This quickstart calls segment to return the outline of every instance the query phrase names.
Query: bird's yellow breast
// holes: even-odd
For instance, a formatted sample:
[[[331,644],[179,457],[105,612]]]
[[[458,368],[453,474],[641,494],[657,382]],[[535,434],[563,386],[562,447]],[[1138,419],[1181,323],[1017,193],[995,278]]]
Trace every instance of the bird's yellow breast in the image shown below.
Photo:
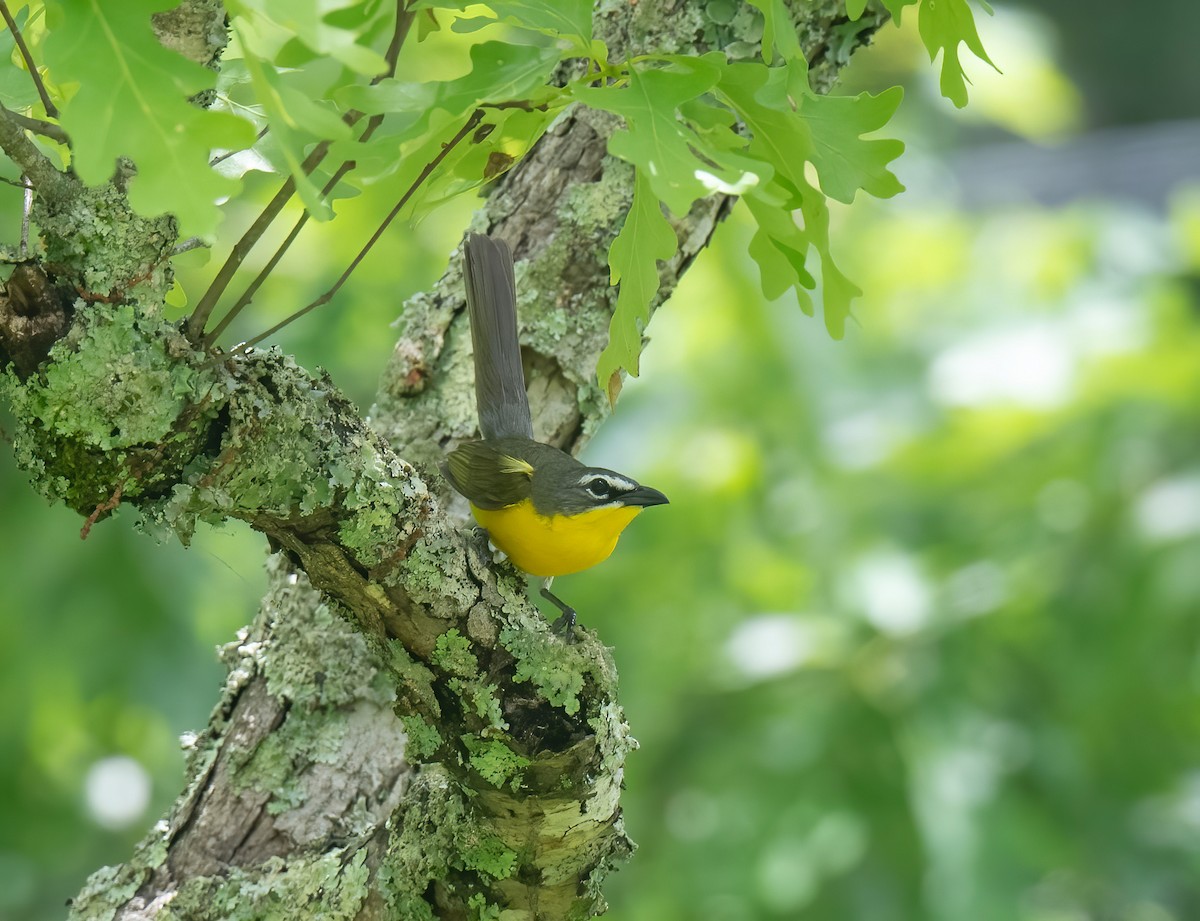
[[[622,506],[593,510],[574,515],[543,516],[537,513],[531,501],[527,499],[514,505],[496,510],[487,510],[471,506],[475,518],[488,532],[492,543],[506,554],[518,568],[534,576],[550,577],[577,572],[602,562],[612,553],[621,532],[642,509],[637,506]]]

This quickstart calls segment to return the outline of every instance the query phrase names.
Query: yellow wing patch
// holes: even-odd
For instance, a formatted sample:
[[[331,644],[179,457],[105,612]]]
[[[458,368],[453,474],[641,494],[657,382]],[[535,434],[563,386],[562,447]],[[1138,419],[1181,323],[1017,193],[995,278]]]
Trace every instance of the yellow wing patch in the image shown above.
[[[501,455],[499,458],[499,469],[502,473],[513,474],[520,474],[532,477],[535,469],[527,461],[508,455]]]

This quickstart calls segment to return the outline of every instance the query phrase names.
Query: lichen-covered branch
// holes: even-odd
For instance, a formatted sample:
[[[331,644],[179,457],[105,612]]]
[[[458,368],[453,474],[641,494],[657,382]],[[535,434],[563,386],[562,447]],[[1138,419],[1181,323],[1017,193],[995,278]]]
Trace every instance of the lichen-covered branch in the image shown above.
[[[225,652],[231,675],[209,727],[191,743],[189,787],[128,863],[96,873],[73,905],[74,918],[503,918],[507,920],[586,918],[604,909],[601,881],[633,848],[622,827],[618,800],[625,757],[635,747],[616,697],[616,672],[608,649],[586,631],[573,644],[552,633],[525,596],[523,579],[492,561],[479,537],[459,529],[432,470],[447,443],[473,433],[475,420],[457,259],[437,287],[406,305],[405,324],[369,427],[331,381],[272,351],[216,359],[161,316],[175,234],[171,219],[144,220],[131,214],[118,183],[87,191],[57,171],[38,177],[37,224],[45,245],[41,266],[0,294],[0,359],[12,362],[0,385],[17,421],[13,448],[39,490],[97,521],[118,502],[138,508],[148,529],[187,541],[198,522],[242,519],[272,543],[272,589],[254,626]],[[613,306],[605,255],[630,202],[629,168],[605,153],[613,118],[582,109],[568,113],[491,195],[476,221],[514,245],[535,427],[542,439],[577,449],[603,417],[607,403],[592,379]],[[595,30],[614,56],[648,52],[757,54],[761,28],[748,4],[716,23],[701,2],[631,3],[600,0]],[[875,13],[848,29],[841,3],[791,3],[818,86],[835,72],[847,50],[870,33]],[[663,299],[705,244],[732,201],[714,196],[675,222],[680,251],[661,271]],[[218,5],[196,0],[179,20],[210,49]],[[0,147],[39,166],[0,112]]]
[[[70,178],[58,170],[27,136],[26,126],[9,110],[0,104],[0,148],[9,159],[18,166],[38,191],[49,196],[58,197],[68,194],[77,186]]]

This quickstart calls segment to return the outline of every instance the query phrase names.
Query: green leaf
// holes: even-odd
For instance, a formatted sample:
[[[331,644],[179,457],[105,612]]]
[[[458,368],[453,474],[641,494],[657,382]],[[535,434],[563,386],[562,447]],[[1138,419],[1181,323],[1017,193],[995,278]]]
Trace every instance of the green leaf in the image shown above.
[[[486,0],[486,5],[494,12],[497,21],[501,21],[556,38],[569,40],[574,48],[586,54],[592,38],[592,0]],[[475,0],[433,0],[418,4],[419,8],[441,8],[461,11],[469,7],[478,5]],[[473,31],[477,26],[469,25],[462,29],[456,21],[454,31]]]
[[[556,116],[559,110],[533,110],[508,109],[491,111],[482,123],[488,127],[487,132],[476,132],[478,139],[469,143],[467,151],[450,173],[467,184],[461,190],[492,180],[507,170],[537,142]]]
[[[810,188],[802,191],[801,212],[804,222],[806,234],[819,256],[821,267],[821,287],[823,315],[827,331],[835,339],[840,339],[844,336],[845,320],[851,316],[851,303],[854,298],[861,296],[862,291],[844,275],[833,258],[829,234],[829,211],[825,198]]]
[[[783,0],[747,0],[762,13],[764,20],[764,28],[761,42],[763,59],[768,65],[774,59],[774,51],[778,51],[785,61],[803,57],[794,22]]]
[[[674,230],[666,219],[648,177],[639,170],[635,174],[633,202],[622,228],[610,248],[609,259],[612,284],[620,284],[608,342],[598,361],[597,372],[600,383],[612,401],[621,368],[637,377],[642,343],[642,328],[649,319],[651,303],[658,293],[659,283],[657,261],[669,259],[676,252],[677,242]]]
[[[780,186],[772,184],[763,189],[755,189],[744,199],[758,226],[748,251],[759,267],[764,295],[770,298],[780,297],[790,286],[796,291],[800,305],[806,314],[813,315],[814,309],[808,291],[816,288],[816,281],[805,264],[809,248],[816,249],[820,263],[823,315],[827,330],[833,338],[840,339],[844,334],[845,321],[851,314],[851,301],[862,293],[844,274],[833,259],[829,236],[829,212],[825,197],[815,188],[802,183],[798,197],[779,204]],[[798,210],[803,221],[798,224],[793,215]]]
[[[715,86],[722,73],[723,56],[708,55],[697,59],[671,59],[672,69],[643,66],[631,67],[628,87],[576,87],[574,96],[587,105],[620,115],[626,120],[627,130],[617,131],[611,136],[608,147],[611,153],[635,165],[650,184],[655,194],[677,215],[685,214],[695,200],[714,191],[713,180],[733,185],[743,178],[738,172],[722,168],[718,153],[708,149],[696,131],[677,116],[678,107],[702,95]],[[702,159],[696,154],[701,150],[714,155]]]
[[[901,21],[901,17],[903,9],[909,6],[915,5],[921,0],[881,0],[884,6],[895,23],[899,25]]]
[[[415,82],[386,79],[373,86],[352,85],[337,95],[338,101],[370,114],[386,114],[424,110],[435,106],[455,114],[465,114],[480,104],[507,102],[545,95],[539,92],[545,85],[554,67],[562,58],[558,49],[490,41],[471,46],[470,50],[471,70],[461,77],[437,83]]]
[[[859,188],[879,197],[890,197],[904,188],[886,166],[903,151],[903,143],[893,140],[863,140],[860,135],[880,129],[887,122],[900,102],[901,92],[897,87],[877,96],[835,97],[814,94],[808,86],[806,64],[798,59],[784,66],[768,69],[753,63],[731,65],[722,78],[719,91],[741,117],[752,135],[749,153],[768,162],[798,190],[806,183],[805,160],[815,167],[824,193],[849,204]]]
[[[209,111],[188,102],[189,97],[214,85],[215,73],[161,46],[151,29],[150,14],[171,5],[168,0],[123,0],[119,3],[105,3],[100,0],[60,0],[47,9],[53,16],[44,52],[56,82],[77,81],[80,89],[62,108],[61,123],[72,139],[73,167],[84,182],[96,185],[112,177],[117,157],[129,157],[139,169],[129,188],[130,203],[142,214],[175,213],[184,234],[210,235],[221,218],[215,202],[237,190],[238,182],[216,174],[208,165],[209,151],[215,148],[239,149],[253,142],[254,130],[248,122],[226,113]]]
[[[402,158],[410,156],[411,147],[424,144],[432,131],[440,137],[447,125],[451,135],[480,104],[522,101],[545,107],[532,122],[547,124],[567,100],[563,91],[545,84],[560,58],[559,50],[498,42],[486,42],[471,47],[472,70],[461,77],[438,83],[423,83],[386,79],[374,86],[350,86],[336,94],[341,104],[372,114],[388,114],[383,128],[365,145],[354,142],[335,144],[334,153],[342,159],[353,159],[358,165],[355,173],[360,181],[373,181],[396,172]],[[512,142],[503,148],[514,157],[523,153],[526,148]],[[506,122],[488,112],[490,124]],[[491,138],[493,148],[500,142],[500,137]],[[478,175],[486,175],[487,167],[480,167]],[[545,124],[536,129],[539,136]]]
[[[806,312],[812,312],[807,292],[815,283],[804,262],[811,246],[820,258],[824,316],[827,329],[836,338],[842,337],[852,299],[860,293],[838,268],[830,249],[828,209],[824,192],[849,203],[859,187],[875,194],[894,194],[901,186],[885,166],[903,149],[897,142],[864,141],[859,134],[878,128],[899,102],[894,94],[831,99],[811,93],[803,61],[790,61],[786,66],[768,69],[758,64],[732,64],[723,76],[717,93],[736,110],[752,136],[747,155],[768,161],[776,170],[775,180],[747,192],[748,206],[759,227],[749,251],[761,269],[764,294],[776,298],[789,286],[794,287]],[[806,164],[811,162],[823,188],[814,188],[806,175]],[[790,214],[798,209],[804,221],[801,227]]]
[[[865,10],[867,4],[867,0],[846,0],[846,9],[848,18],[852,21],[857,21]]]
[[[326,220],[332,217],[332,210],[321,197],[320,192],[312,177],[304,173],[302,166],[307,147],[314,141],[347,141],[351,136],[350,128],[337,114],[288,84],[285,79],[270,63],[262,60],[244,42],[243,59],[255,89],[257,98],[267,116],[273,141],[295,183],[298,196],[315,219]]]
[[[721,77],[719,95],[740,117],[752,136],[748,149],[752,155],[773,165],[777,174],[787,178],[794,190],[806,182],[804,175],[805,162],[811,160],[816,153],[809,126],[794,112],[789,94],[789,67],[768,68],[752,63],[731,64]]]
[[[806,254],[811,242],[796,223],[790,210],[756,195],[749,195],[744,200],[758,227],[749,245],[749,254],[759,266],[763,293],[769,299],[778,298],[792,288],[797,289],[802,309],[809,315],[814,314],[811,301],[801,289],[813,289],[817,283],[806,267]]]
[[[965,0],[921,0],[918,24],[919,32],[932,61],[942,52],[940,87],[942,95],[952,101],[956,107],[962,108],[968,101],[966,86],[967,81],[958,54],[958,47],[961,42],[978,58],[998,70],[988,56],[978,35],[971,10]],[[990,8],[984,7],[990,14]]]
[[[355,0],[239,0],[227,0],[226,7],[230,15],[252,22],[259,33],[277,30],[290,35],[317,55],[335,59],[358,73],[372,75],[383,73],[388,65],[382,55],[367,44],[368,37],[383,16],[391,18],[390,5]]]
[[[888,198],[903,191],[903,185],[886,166],[904,151],[904,143],[893,139],[866,140],[860,136],[876,131],[887,124],[901,102],[903,90],[897,85],[876,96],[866,93],[854,97],[846,96],[805,95],[799,113],[809,126],[813,142],[812,160],[825,193],[839,201],[851,203],[859,189],[879,198]]]

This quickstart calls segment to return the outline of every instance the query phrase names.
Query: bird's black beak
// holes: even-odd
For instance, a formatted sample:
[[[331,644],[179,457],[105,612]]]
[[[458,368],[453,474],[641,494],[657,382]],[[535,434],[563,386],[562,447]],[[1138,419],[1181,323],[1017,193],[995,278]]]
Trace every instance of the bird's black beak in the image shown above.
[[[645,507],[668,504],[669,500],[661,491],[645,486],[640,486],[624,495],[621,500],[624,505]]]

